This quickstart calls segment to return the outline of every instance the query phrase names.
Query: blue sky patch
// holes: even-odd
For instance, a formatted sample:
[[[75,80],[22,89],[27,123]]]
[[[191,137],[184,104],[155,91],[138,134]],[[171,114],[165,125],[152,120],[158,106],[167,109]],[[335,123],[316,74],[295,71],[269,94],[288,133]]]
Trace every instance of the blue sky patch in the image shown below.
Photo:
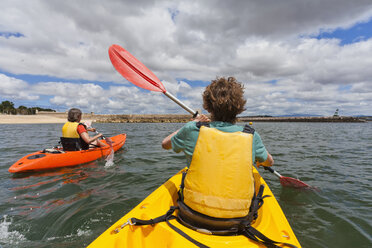
[[[351,90],[352,86],[350,85],[342,85],[338,87],[338,91],[342,92],[349,91]]]
[[[49,102],[51,98],[51,96],[40,95],[38,100],[37,101],[33,100],[17,99],[10,99],[2,97],[0,97],[0,102],[5,101],[9,101],[13,103],[15,108],[17,108],[20,106],[24,106],[29,108],[33,107],[50,108],[57,110],[59,110],[64,111],[65,107],[61,106],[54,106]]]
[[[95,81],[91,81],[79,79],[66,79],[55,77],[45,75],[41,75],[21,74],[17,75],[0,70],[0,74],[3,74],[9,77],[12,77],[26,82],[29,84],[35,84],[43,82],[61,82],[70,83],[83,84],[87,84],[89,83],[98,85],[104,89],[108,90],[110,86],[118,86],[118,84],[116,84],[109,82]]]
[[[0,31],[0,37],[6,37],[4,38],[9,39],[11,37],[17,37],[15,38],[25,37],[22,33],[16,32],[6,32]]]
[[[367,22],[362,23],[358,23],[351,27],[347,29],[338,28],[330,32],[323,32],[321,31],[319,35],[314,38],[321,39],[330,39],[334,38],[342,40],[341,41],[340,45],[346,45],[366,40],[370,39],[372,36],[372,19]]]
[[[272,80],[268,81],[264,82],[264,83],[268,83],[272,85],[277,85],[278,80]]]
[[[55,110],[61,110],[66,109],[61,106],[54,106],[54,105],[50,103],[50,98],[51,100],[52,96],[43,95],[39,95],[40,98],[36,101],[38,102],[36,104],[34,100],[15,100],[14,102],[16,106],[21,105],[28,107],[36,107],[47,108],[51,108]]]
[[[178,82],[183,81],[190,85],[194,87],[205,87],[211,83],[211,81],[194,80],[190,80],[183,78],[178,78],[176,79]]]
[[[295,102],[300,102],[300,100],[296,98],[289,98],[285,99],[289,101],[288,102],[294,103]]]
[[[179,13],[180,13],[178,9],[172,8],[168,8],[168,12],[170,13],[172,21],[175,22],[175,19]]]

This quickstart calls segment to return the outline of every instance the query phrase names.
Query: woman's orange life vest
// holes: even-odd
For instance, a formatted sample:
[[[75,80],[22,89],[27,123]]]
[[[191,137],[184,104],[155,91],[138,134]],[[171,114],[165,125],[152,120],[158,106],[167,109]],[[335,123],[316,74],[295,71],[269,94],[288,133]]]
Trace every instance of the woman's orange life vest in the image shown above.
[[[184,203],[195,211],[212,217],[221,218],[238,218],[248,215],[252,199],[254,195],[254,183],[252,167],[253,165],[252,157],[253,133],[238,132],[230,133],[220,131],[214,128],[209,128],[202,125],[197,141],[189,169],[185,178],[183,191]]]

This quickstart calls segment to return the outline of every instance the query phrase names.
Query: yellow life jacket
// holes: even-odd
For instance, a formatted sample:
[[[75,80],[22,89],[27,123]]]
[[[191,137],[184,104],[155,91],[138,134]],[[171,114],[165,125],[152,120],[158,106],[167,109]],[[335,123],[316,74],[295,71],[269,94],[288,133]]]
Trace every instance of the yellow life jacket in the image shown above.
[[[193,155],[191,163],[184,182],[183,197],[184,203],[192,209],[200,213],[217,218],[236,218],[243,217],[248,215],[252,199],[254,195],[254,181],[252,167],[253,163],[252,158],[253,133],[238,132],[230,133],[220,131],[214,128],[209,128],[202,125],[198,138]]]
[[[81,124],[77,122],[66,122],[62,128],[62,133],[61,142],[62,146],[65,151],[70,151],[85,150],[89,149],[89,144],[88,144],[82,139],[77,131],[77,127]]]
[[[80,136],[77,131],[77,128],[79,124],[78,122],[66,122],[62,128],[62,137],[67,138],[80,138]]]

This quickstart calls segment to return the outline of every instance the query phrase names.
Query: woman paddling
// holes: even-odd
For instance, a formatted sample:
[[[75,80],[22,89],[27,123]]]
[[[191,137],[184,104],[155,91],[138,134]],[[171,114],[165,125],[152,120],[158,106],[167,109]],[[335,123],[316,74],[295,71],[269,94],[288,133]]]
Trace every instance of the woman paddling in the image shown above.
[[[99,133],[93,137],[89,137],[88,131],[96,132],[95,128],[87,128],[84,124],[80,123],[82,116],[81,109],[73,108],[68,111],[68,120],[62,128],[62,133],[61,142],[64,150],[67,151],[85,150],[89,149],[90,145],[102,147],[107,146],[98,139],[103,136]]]

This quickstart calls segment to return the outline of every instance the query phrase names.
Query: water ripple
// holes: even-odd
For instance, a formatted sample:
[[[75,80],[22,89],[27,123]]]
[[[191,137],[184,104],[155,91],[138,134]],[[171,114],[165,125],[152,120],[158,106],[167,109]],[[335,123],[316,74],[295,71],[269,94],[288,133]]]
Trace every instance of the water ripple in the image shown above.
[[[7,141],[1,143],[0,180],[0,246],[5,247],[82,247],[86,246],[116,221],[175,173],[186,165],[183,155],[161,150],[161,141],[165,136],[181,127],[181,123],[171,124],[96,124],[96,128],[107,136],[123,132],[127,133],[127,141],[123,149],[115,153],[114,166],[106,169],[104,159],[87,164],[74,167],[41,172],[12,175],[6,170],[18,159],[29,153],[55,145],[62,129],[60,124],[26,125],[1,125],[0,139]],[[329,248],[350,247],[372,247],[372,168],[371,164],[372,158],[372,123],[253,123],[254,127],[260,134],[268,150],[273,154],[275,161],[275,169],[283,175],[298,178],[312,186],[316,186],[320,191],[307,191],[283,188],[277,177],[270,173],[259,169],[272,190],[303,247],[325,247]]]

